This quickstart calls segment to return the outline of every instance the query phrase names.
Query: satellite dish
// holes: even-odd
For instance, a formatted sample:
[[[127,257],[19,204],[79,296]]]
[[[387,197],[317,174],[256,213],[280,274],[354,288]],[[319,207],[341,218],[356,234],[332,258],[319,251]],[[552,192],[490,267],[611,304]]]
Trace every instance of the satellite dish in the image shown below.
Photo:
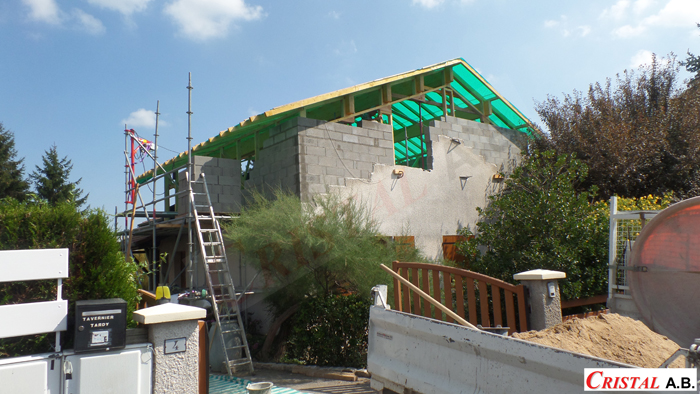
[[[673,205],[664,210],[649,221],[636,239],[632,252],[630,264],[631,271],[627,273],[631,294],[644,322],[653,330],[666,336],[685,348],[693,344],[695,338],[700,338],[700,270],[700,197],[695,197]]]

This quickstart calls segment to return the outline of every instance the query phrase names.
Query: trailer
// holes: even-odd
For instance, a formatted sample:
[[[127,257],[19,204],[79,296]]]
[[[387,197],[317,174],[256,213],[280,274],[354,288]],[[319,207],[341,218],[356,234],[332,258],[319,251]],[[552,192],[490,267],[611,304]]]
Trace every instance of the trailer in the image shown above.
[[[584,391],[584,368],[637,368],[630,365],[554,348],[514,338],[421,316],[395,311],[383,305],[375,305],[370,308],[369,333],[368,370],[371,374],[371,387],[381,392],[437,394],[476,393],[492,394],[503,393],[576,393]]]

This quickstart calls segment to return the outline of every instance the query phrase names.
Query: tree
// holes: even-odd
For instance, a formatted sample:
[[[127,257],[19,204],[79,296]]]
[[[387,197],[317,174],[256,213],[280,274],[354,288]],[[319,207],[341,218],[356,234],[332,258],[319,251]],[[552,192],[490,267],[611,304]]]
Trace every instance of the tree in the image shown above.
[[[463,254],[472,257],[469,269],[512,283],[514,274],[533,269],[548,269],[566,272],[567,278],[561,284],[563,298],[567,299],[604,294],[607,290],[607,254],[608,226],[604,203],[600,208],[590,202],[595,196],[595,188],[582,192],[576,191],[586,179],[587,167],[573,155],[557,155],[552,151],[534,151],[513,173],[506,181],[502,192],[489,198],[489,205],[483,209],[478,208],[480,216],[475,237],[458,245]]]
[[[35,186],[38,197],[53,205],[58,203],[67,201],[74,202],[77,207],[81,207],[86,201],[89,194],[82,198],[83,191],[78,186],[82,179],[82,177],[75,182],[69,182],[70,173],[73,167],[70,160],[66,157],[59,159],[55,143],[45,154],[42,158],[43,167],[36,166],[36,170],[29,177],[35,182]]]
[[[16,159],[17,152],[15,150],[14,134],[0,123],[0,198],[11,197],[20,200],[24,199],[29,189],[29,184],[24,178],[24,170],[23,159]]]
[[[688,50],[687,54],[688,56],[685,61],[680,62],[680,66],[685,66],[687,71],[692,73],[696,73],[696,79],[700,74],[700,57],[693,54]],[[700,23],[698,23],[696,27],[700,28]]]
[[[55,205],[20,202],[8,198],[0,207],[0,250],[63,248],[69,248],[69,278],[63,281],[62,298],[69,301],[69,309],[73,310],[76,300],[121,298],[127,301],[127,316],[132,326],[131,317],[139,298],[138,289],[142,267],[130,260],[125,259],[115,233],[111,228],[108,216],[101,210],[79,211],[72,202],[59,202]],[[0,283],[0,305],[54,300],[56,296],[56,280],[38,280],[32,281]],[[38,336],[29,336],[0,339],[0,357],[24,355],[52,351],[52,334],[43,334]]]
[[[635,197],[673,192],[677,197],[684,198],[700,194],[700,124],[700,91],[694,88],[680,89],[678,85],[678,64],[672,54],[669,59],[659,60],[654,56],[651,64],[634,71],[626,71],[613,82],[609,79],[603,84],[591,84],[586,96],[576,90],[572,95],[565,94],[562,100],[551,96],[537,106],[536,110],[549,130],[549,135],[538,142],[540,149],[552,149],[558,154],[575,153],[577,158],[589,167],[589,176],[581,182],[579,191],[585,191],[595,184],[599,189],[599,197],[606,200],[612,195]]]

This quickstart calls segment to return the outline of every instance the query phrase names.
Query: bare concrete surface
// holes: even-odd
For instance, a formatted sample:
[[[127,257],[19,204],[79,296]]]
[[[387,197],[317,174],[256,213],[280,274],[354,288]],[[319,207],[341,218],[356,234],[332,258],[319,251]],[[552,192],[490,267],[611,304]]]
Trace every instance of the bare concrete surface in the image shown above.
[[[355,382],[350,381],[334,380],[307,376],[286,371],[282,371],[266,369],[256,369],[254,376],[249,375],[242,378],[256,382],[271,382],[280,387],[291,388],[309,394],[377,394],[378,392],[370,388],[369,378],[358,378]]]

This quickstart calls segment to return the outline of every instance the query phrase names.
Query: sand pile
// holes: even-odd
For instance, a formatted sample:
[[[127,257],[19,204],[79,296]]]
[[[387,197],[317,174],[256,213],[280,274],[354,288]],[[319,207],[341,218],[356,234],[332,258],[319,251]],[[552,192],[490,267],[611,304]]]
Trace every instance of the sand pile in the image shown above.
[[[671,340],[650,330],[644,323],[616,314],[602,314],[598,316],[581,319],[574,319],[541,331],[532,331],[513,334],[513,337],[553,347],[647,368],[657,368],[680,347]],[[685,367],[685,358],[682,356],[674,361],[671,367]]]

